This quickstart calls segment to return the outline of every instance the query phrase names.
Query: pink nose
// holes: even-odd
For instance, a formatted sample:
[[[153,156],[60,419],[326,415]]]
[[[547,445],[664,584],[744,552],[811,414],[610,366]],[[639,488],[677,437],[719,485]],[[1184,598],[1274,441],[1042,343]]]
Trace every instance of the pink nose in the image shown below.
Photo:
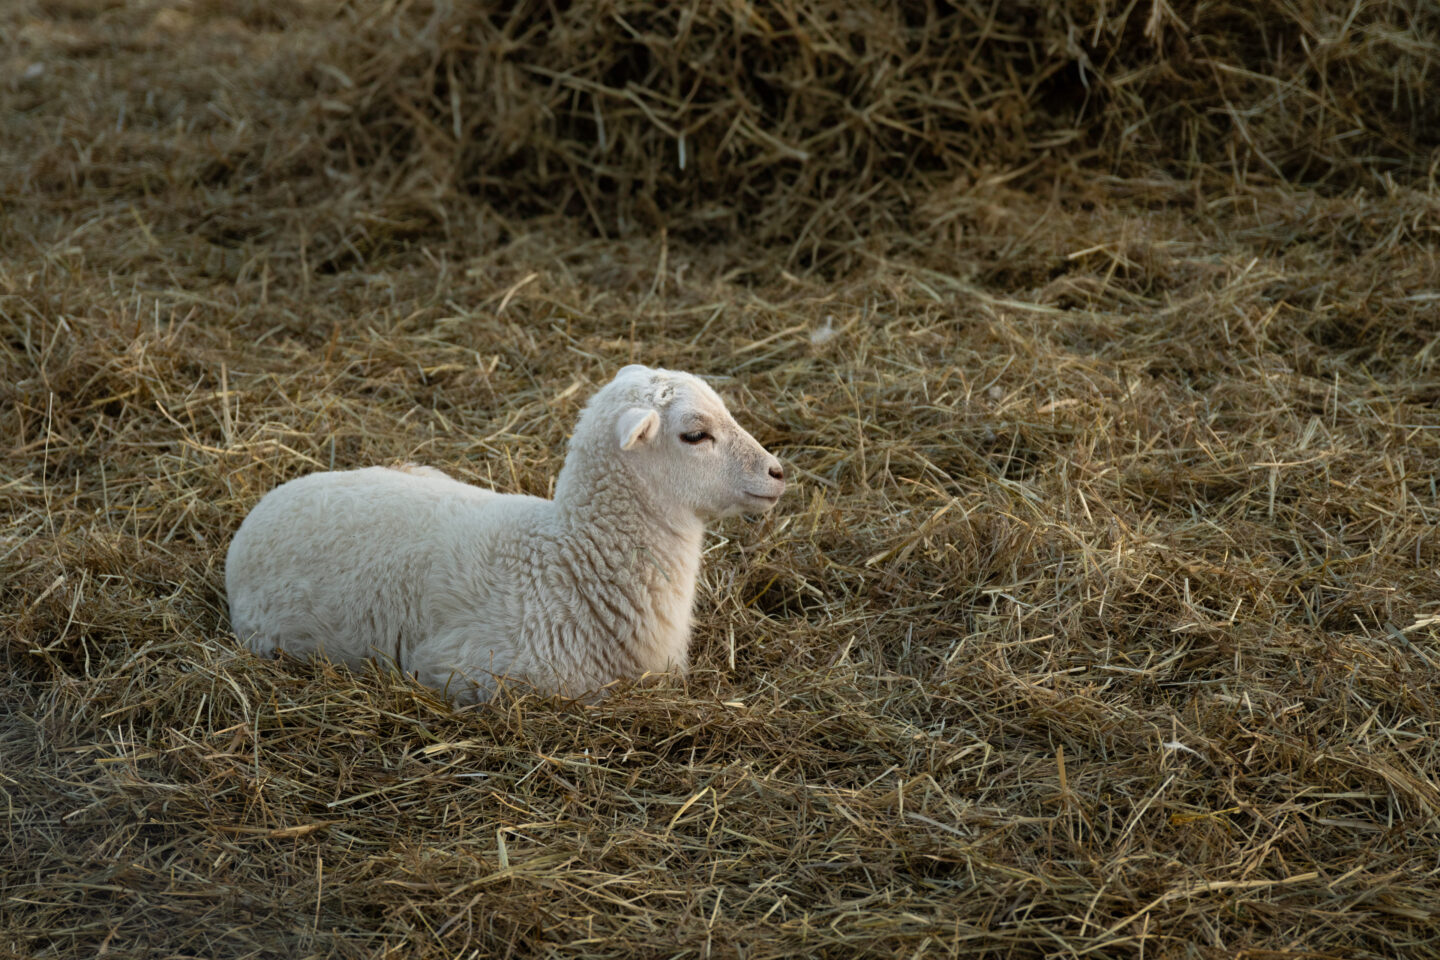
[[[769,468],[768,475],[777,480],[784,480],[784,472],[783,467],[777,465]]]

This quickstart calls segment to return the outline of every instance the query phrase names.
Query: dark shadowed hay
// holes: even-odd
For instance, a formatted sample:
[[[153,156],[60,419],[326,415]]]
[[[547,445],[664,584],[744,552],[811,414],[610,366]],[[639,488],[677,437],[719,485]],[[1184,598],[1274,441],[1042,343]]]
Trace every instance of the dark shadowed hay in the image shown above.
[[[847,269],[888,248],[925,250],[950,217],[925,201],[937,190],[984,195],[995,181],[1045,190],[1064,169],[1171,178],[1214,189],[1233,181],[1302,181],[1333,196],[1392,177],[1404,182],[1433,176],[1440,157],[1440,7],[1431,0],[1257,0],[1253,2],[1106,2],[867,4],[822,0],[775,3],[456,3],[412,0],[331,8],[260,0],[108,5],[95,0],[54,0],[15,15],[15,105],[41,127],[0,147],[18,160],[5,173],[19,191],[92,187],[133,196],[198,186],[178,219],[219,247],[213,266],[276,248],[276,234],[289,233],[315,269],[345,269],[421,237],[481,245],[512,237],[536,216],[560,215],[598,238],[668,233],[692,241],[743,238],[759,244],[768,267]],[[58,106],[74,73],[91,73],[105,102]],[[22,75],[35,55],[67,57],[38,78]],[[177,122],[188,137],[158,138],[142,132]],[[276,207],[308,207],[301,222],[276,220]]]
[[[1128,174],[1157,167],[1189,179],[1208,166],[1346,187],[1378,173],[1424,174],[1440,141],[1440,100],[1433,93],[1440,10],[1428,0],[1367,4],[1344,2],[1170,3],[1059,3],[859,4],[836,0],[763,4],[656,4],[642,0],[598,4],[404,5],[364,17],[330,49],[337,67],[326,76],[329,149],[354,167],[385,170],[387,188],[415,194],[453,190],[482,198],[504,214],[567,213],[602,236],[668,227],[686,237],[706,239],[738,233],[782,246],[785,262],[810,265],[852,259],[877,231],[924,234],[933,224],[914,208],[917,198],[942,185],[970,186],[998,169],[1035,183],[1032,165],[1053,158]]]
[[[0,650],[0,952],[17,956],[567,956],[1420,957],[1440,955],[1440,632],[1437,327],[1440,199],[1432,179],[1436,14],[1429,4],[962,6],[904,20],[827,5],[679,5],[659,15],[627,2],[501,19],[400,2],[360,16],[266,2],[108,5],[54,0],[0,13]],[[416,458],[501,489],[547,494],[584,396],[629,359],[717,373],[744,423],[791,465],[796,487],[770,519],[722,525],[710,543],[690,680],[619,689],[598,707],[517,697],[466,712],[391,673],[250,658],[225,633],[221,561],[230,533],[264,490],[309,470]],[[781,269],[826,259],[865,266],[827,282]],[[1085,61],[1090,97],[1061,82]]]

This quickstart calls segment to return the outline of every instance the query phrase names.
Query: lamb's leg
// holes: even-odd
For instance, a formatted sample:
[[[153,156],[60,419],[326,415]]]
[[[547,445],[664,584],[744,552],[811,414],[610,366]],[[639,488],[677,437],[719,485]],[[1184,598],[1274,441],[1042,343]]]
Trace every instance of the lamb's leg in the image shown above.
[[[295,635],[283,637],[261,633],[251,633],[243,638],[242,642],[247,649],[263,658],[275,658],[282,652],[290,656],[303,659],[311,656],[343,664],[355,670],[363,669],[370,657],[353,655],[343,650],[333,654],[328,651],[325,642],[309,635]]]
[[[423,684],[445,692],[459,704],[483,703],[492,699],[498,682],[494,674],[486,671],[460,672],[456,666],[458,652],[466,643],[468,636],[465,631],[456,630],[440,634],[421,643],[406,656],[406,669]]]
[[[255,633],[244,637],[242,641],[245,647],[260,657],[273,658],[277,655],[281,648],[279,642],[274,638]]]

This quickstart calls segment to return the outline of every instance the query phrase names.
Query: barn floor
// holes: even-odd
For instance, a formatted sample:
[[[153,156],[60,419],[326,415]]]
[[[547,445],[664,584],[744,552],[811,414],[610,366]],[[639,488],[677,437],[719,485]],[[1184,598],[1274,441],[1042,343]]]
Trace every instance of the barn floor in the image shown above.
[[[1088,957],[1379,958],[1440,956],[1440,547],[1439,194],[1433,177],[1297,186],[1263,169],[1124,176],[1054,159],[1021,175],[981,170],[930,200],[925,241],[874,234],[824,253],[677,228],[604,234],[571,217],[503,214],[460,196],[390,206],[343,170],[323,171],[303,130],[351,107],[290,99],[283,68],[330,26],[313,8],[287,27],[268,4],[18,3],[0,25],[0,695],[0,953],[21,957]],[[770,517],[721,523],[709,537],[689,678],[620,688],[592,706],[516,694],[461,711],[403,676],[243,654],[226,628],[222,556],[231,533],[264,491],[305,471],[414,460],[502,490],[548,495],[574,418],[590,391],[631,360],[711,374],[741,421],[791,468],[792,488]]]

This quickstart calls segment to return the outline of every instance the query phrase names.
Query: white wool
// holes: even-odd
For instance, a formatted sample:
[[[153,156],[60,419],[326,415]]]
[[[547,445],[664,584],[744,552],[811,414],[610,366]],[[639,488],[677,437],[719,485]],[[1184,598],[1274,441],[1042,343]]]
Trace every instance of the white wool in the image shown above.
[[[713,389],[690,374],[631,365],[593,396],[579,418],[552,500],[496,492],[454,480],[434,468],[412,465],[317,473],[288,482],[266,495],[244,520],[226,555],[226,585],[233,630],[253,651],[321,654],[353,665],[379,655],[463,700],[487,699],[503,675],[548,691],[580,696],[620,678],[687,668],[691,617],[705,519],[769,510],[785,488],[780,463],[735,421]]]

